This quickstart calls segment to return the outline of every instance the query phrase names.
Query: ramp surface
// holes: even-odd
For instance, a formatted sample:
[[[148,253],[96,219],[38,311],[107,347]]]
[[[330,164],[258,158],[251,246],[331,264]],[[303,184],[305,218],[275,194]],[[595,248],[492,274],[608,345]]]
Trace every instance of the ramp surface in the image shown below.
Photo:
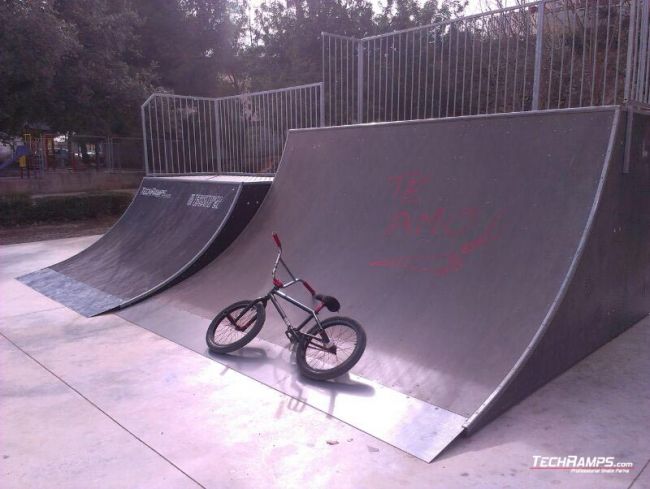
[[[146,177],[143,181],[133,201],[118,222],[101,238],[87,249],[72,258],[39,271],[23,276],[20,280],[38,291],[87,316],[91,316],[127,305],[148,296],[197,269],[226,248],[245,226],[259,206],[270,185],[268,181],[243,181],[206,178],[196,179]]]
[[[486,116],[295,131],[290,132],[278,175],[260,211],[232,247],[193,277],[120,315],[206,355],[204,336],[210,318],[233,301],[260,296],[270,288],[270,271],[275,254],[271,233],[280,233],[288,265],[322,292],[335,295],[342,301],[342,314],[358,319],[368,332],[368,349],[349,379],[328,383],[311,383],[296,375],[280,318],[270,310],[259,339],[236,355],[214,357],[220,362],[245,373],[310,404],[423,459],[431,460],[461,432],[481,425],[640,319],[648,310],[648,158],[640,148],[648,139],[637,129],[632,151],[636,162],[629,174],[622,174],[626,124],[619,107]],[[649,125],[645,117],[638,116],[638,127]]]

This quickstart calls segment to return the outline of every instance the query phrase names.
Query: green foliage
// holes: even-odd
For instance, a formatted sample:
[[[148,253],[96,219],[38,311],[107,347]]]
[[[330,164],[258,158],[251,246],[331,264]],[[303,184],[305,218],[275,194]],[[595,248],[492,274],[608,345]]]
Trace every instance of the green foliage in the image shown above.
[[[99,134],[139,134],[139,106],[153,89],[193,95],[220,96],[251,90],[273,88],[317,81],[321,79],[321,31],[357,37],[443,20],[459,14],[467,2],[463,0],[426,0],[422,5],[416,0],[388,0],[382,12],[374,12],[370,0],[264,0],[251,18],[247,15],[247,1],[227,0],[2,0],[0,4],[0,67],[0,131],[15,136],[27,125],[45,126],[54,131]]]
[[[111,192],[109,193],[92,193],[80,195],[44,197],[34,198],[26,194],[11,194],[0,197],[0,227],[5,227],[38,223],[47,223],[80,220],[112,215],[117,216],[122,214],[132,199],[132,194],[125,192]]]

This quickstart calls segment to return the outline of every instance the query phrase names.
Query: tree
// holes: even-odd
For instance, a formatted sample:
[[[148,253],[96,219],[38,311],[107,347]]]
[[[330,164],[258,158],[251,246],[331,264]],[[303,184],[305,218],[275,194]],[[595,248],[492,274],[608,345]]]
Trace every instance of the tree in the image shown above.
[[[126,133],[135,131],[138,126],[138,107],[150,91],[151,70],[142,64],[135,40],[140,19],[127,1],[92,0],[51,0],[31,1],[9,0],[0,5],[0,22],[5,27],[0,35],[0,61],[3,67],[3,76],[0,80],[0,130],[16,134],[28,123],[46,124],[53,130],[61,132]]]

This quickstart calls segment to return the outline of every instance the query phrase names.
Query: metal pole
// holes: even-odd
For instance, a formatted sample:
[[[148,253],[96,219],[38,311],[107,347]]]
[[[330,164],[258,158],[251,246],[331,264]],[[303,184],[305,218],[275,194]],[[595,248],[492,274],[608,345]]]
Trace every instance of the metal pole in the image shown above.
[[[645,77],[647,57],[648,11],[648,0],[647,0],[642,3],[640,11],[641,15],[639,38],[639,61],[636,67],[638,71],[636,78],[637,82],[636,87],[635,101],[643,101],[643,96],[645,85]]]
[[[543,44],[544,20],[544,14],[545,0],[540,0],[538,4],[537,19],[536,47],[535,56],[533,89],[532,110],[539,110],[539,99],[541,87],[540,87]]]
[[[146,101],[141,107],[141,117],[142,123],[144,154],[145,172],[146,176],[150,174],[149,165],[147,141],[147,137],[145,117],[145,107]]]
[[[363,123],[363,77],[364,73],[363,56],[364,49],[363,46],[363,41],[358,40],[356,41],[357,45],[357,119],[358,123]]]
[[[219,101],[215,100],[213,101],[214,107],[215,126],[216,140],[217,166],[217,173],[222,175],[222,162],[221,145],[221,141],[220,132],[221,130],[219,122],[219,116],[220,106]]]
[[[320,102],[319,100],[320,108],[320,120],[319,124],[320,128],[325,126],[325,99],[324,86],[324,82],[320,82],[322,83],[319,83],[319,96]]]
[[[626,103],[630,100],[630,95],[632,75],[632,64],[635,34],[635,14],[637,6],[636,5],[636,0],[632,0],[630,6],[630,14],[628,38],[626,72],[625,79],[624,98],[623,102]]]

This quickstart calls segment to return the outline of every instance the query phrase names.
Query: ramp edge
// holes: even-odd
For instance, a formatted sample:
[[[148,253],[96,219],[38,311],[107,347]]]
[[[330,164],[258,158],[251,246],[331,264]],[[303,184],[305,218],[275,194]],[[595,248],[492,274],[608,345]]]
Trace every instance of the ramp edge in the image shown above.
[[[607,176],[612,166],[612,157],[621,119],[621,107],[615,106],[611,130],[606,152],[593,203],[582,234],[568,270],[558,292],[538,330],[516,363],[492,393],[466,421],[464,428],[467,432],[471,432],[474,426],[479,425],[487,414],[488,408],[498,400],[524,367],[550,326],[560,307],[569,289],[585,250],[599,210],[600,209]]]

